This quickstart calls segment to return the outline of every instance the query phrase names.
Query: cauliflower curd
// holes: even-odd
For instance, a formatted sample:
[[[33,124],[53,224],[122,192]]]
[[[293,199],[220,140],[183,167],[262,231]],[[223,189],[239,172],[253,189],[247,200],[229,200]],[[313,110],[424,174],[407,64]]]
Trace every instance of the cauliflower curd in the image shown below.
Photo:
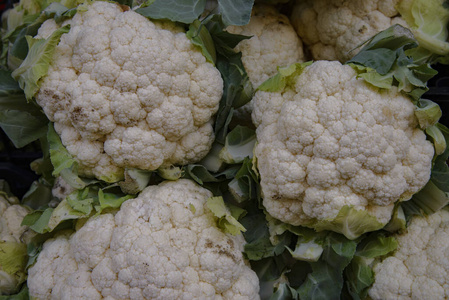
[[[253,7],[250,21],[247,25],[241,26],[229,26],[226,30],[234,34],[251,36],[250,39],[241,41],[234,50],[242,53],[242,62],[248,75],[250,81],[254,88],[256,88],[267,79],[276,73],[278,66],[286,66],[293,63],[304,61],[303,45],[290,22],[286,16],[278,12],[274,6],[262,4],[257,4]],[[234,112],[234,116],[240,123],[250,125],[253,106],[251,101]]]
[[[374,266],[373,270],[375,274],[375,281],[369,291],[369,295],[373,300],[382,299],[449,299],[449,261],[448,257],[449,249],[449,211],[443,209],[427,217],[414,217],[408,227],[405,233],[397,235],[398,247],[395,253]]]
[[[257,276],[245,262],[242,254],[244,242],[243,235],[234,236],[226,234],[217,227],[214,215],[206,206],[206,200],[213,194],[189,180],[181,180],[174,182],[165,182],[157,186],[149,186],[136,198],[125,202],[115,216],[110,213],[91,218],[74,234],[66,233],[46,241],[36,263],[29,269],[28,282],[30,296],[42,299],[82,298],[91,300],[104,298],[115,299],[258,299],[259,284]]]
[[[407,26],[405,21],[400,17],[398,12],[395,7],[400,0],[351,0],[347,1],[337,0],[297,0],[290,16],[291,20],[293,26],[304,43],[310,49],[313,60],[337,60],[344,62],[348,60],[359,51],[354,49],[366,41],[379,32],[386,29],[392,25],[397,24]]]
[[[114,182],[123,176],[123,168],[134,168],[154,170],[161,166],[197,162],[207,154],[214,138],[212,124],[223,90],[223,82],[219,72],[187,38],[182,28],[168,22],[153,22],[133,11],[123,11],[121,6],[113,3],[98,1],[87,6],[87,11],[79,11],[73,18],[62,25],[70,24],[70,31],[62,36],[54,55],[47,75],[42,81],[40,89],[35,98],[55,127],[69,153],[79,162],[79,174]],[[46,37],[58,27],[53,20],[48,20],[39,30],[38,37]]]
[[[310,226],[319,229],[328,229],[343,233],[350,238],[354,238],[367,230],[367,226],[373,226],[368,230],[375,230],[384,226],[390,219],[395,202],[407,200],[429,181],[434,148],[418,126],[413,103],[405,96],[393,89],[384,91],[369,85],[356,77],[356,72],[349,66],[338,62],[318,61],[307,67],[281,92],[258,91],[253,99],[254,104],[253,121],[256,126],[258,143],[255,148],[263,196],[263,204],[270,215],[289,224]],[[362,211],[371,218],[351,218],[350,213],[344,207]],[[348,232],[352,221],[357,222],[354,235]],[[322,227],[316,225],[322,221],[332,222]],[[343,214],[334,220],[339,213]]]

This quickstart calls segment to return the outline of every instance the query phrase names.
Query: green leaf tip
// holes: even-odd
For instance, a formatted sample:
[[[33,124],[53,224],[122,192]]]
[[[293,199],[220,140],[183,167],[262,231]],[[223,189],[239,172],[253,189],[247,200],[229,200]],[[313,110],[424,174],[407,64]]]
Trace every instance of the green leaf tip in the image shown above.
[[[207,206],[214,215],[214,216],[218,218],[218,227],[225,231],[225,232],[233,235],[237,235],[241,233],[246,231],[245,227],[237,221],[237,220],[231,213],[231,212],[224,202],[223,197],[212,197],[207,200]]]
[[[418,101],[422,94],[428,90],[427,85],[427,81],[438,73],[425,60],[421,61],[416,59],[418,43],[410,30],[397,24],[379,33],[365,43],[361,51],[346,63],[354,68],[358,74],[358,77],[362,78],[368,83],[374,86],[385,89],[389,89],[395,86],[414,100]]]
[[[278,71],[277,74],[267,80],[260,85],[257,90],[268,92],[278,92],[284,90],[286,86],[291,85],[297,77],[302,73],[305,68],[314,62],[310,61],[309,62],[292,64],[286,67],[278,67]]]
[[[19,82],[20,87],[24,90],[27,100],[31,100],[38,91],[40,87],[40,80],[47,75],[50,63],[52,59],[55,48],[59,42],[62,35],[70,31],[70,26],[67,25],[56,30],[46,39],[35,39],[29,36],[26,37],[29,48],[28,54],[22,63],[12,74],[13,78]]]

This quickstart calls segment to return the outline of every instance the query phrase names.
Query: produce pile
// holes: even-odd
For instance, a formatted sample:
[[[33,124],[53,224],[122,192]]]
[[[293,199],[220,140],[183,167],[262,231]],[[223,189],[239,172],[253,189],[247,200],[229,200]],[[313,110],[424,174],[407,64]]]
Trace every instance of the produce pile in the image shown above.
[[[428,99],[429,82],[449,63],[449,2],[442,0],[216,0],[116,0],[22,0],[2,14],[0,70],[0,123],[4,136],[2,149],[39,150],[27,169],[37,175],[24,194],[17,194],[15,177],[0,179],[0,299],[416,299],[449,299],[449,147],[449,129],[438,121],[444,113],[438,104]]]

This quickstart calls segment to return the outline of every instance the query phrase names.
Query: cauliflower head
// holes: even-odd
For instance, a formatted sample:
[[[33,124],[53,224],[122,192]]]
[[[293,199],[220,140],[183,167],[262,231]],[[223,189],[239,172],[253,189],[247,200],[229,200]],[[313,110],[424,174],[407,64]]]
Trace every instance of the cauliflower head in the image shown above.
[[[337,60],[344,62],[348,60],[355,55],[358,51],[352,50],[379,32],[386,29],[392,25],[397,24],[407,26],[405,21],[400,17],[398,12],[395,8],[400,0],[374,0],[370,1],[358,0],[340,1],[342,0],[297,0],[292,10],[290,18],[292,23],[298,34],[304,43],[309,49],[314,60]]]
[[[253,8],[249,24],[242,26],[229,26],[226,30],[234,34],[251,36],[251,38],[240,42],[234,50],[242,53],[242,62],[248,75],[250,81],[254,88],[258,86],[276,73],[278,66],[286,66],[298,62],[304,62],[303,45],[291,24],[288,17],[278,12],[274,6],[263,4],[256,4]],[[244,124],[251,123],[251,115],[253,107],[252,102],[248,103],[234,112],[235,118]]]
[[[112,299],[258,299],[259,284],[257,276],[246,263],[242,255],[244,240],[242,235],[234,236],[226,234],[217,227],[214,215],[205,205],[208,198],[212,196],[211,192],[186,179],[173,182],[164,182],[157,186],[149,186],[136,198],[125,202],[116,214],[104,214],[90,219],[74,234],[66,233],[46,241],[35,265],[29,269],[28,285],[31,296],[44,299],[78,298],[95,299],[107,298]]]
[[[242,26],[229,26],[225,29],[234,34],[251,36],[251,38],[243,41],[238,44],[235,50],[242,53],[242,61],[246,71],[253,86],[256,87],[276,73],[278,66],[286,66],[298,62],[304,61],[304,55],[302,47],[302,43],[287,17],[276,10],[274,6],[262,4],[256,4],[253,8],[251,18],[249,24]]]
[[[379,229],[389,221],[395,202],[408,200],[429,181],[434,150],[423,131],[419,129],[412,101],[394,88],[390,90],[382,90],[369,85],[363,80],[358,78],[352,67],[333,61],[318,61],[308,66],[280,92],[257,91],[253,99],[254,104],[253,121],[257,128],[256,132],[258,143],[255,149],[263,196],[263,204],[270,215],[288,224],[309,226],[318,230],[327,229],[343,233],[349,238],[354,238],[365,232]]]
[[[374,265],[373,270],[375,274],[375,281],[369,291],[369,296],[373,299],[445,299],[449,298],[449,263],[448,255],[449,251],[449,211],[445,208],[433,214],[425,217],[413,217],[406,231],[402,234],[396,235],[398,243],[398,247],[395,253],[382,261]]]
[[[97,1],[87,6],[87,11],[80,10],[72,19],[61,25],[70,24],[70,31],[62,36],[56,48],[47,74],[43,79],[39,90],[35,97],[54,126],[68,152],[78,161],[80,175],[99,178],[111,182],[123,177],[123,168],[136,168],[150,170],[174,164],[184,164],[198,161],[207,154],[214,138],[213,129],[213,118],[218,109],[219,102],[223,92],[223,82],[219,72],[187,38],[183,29],[170,22],[153,22],[131,10],[123,11],[122,6],[104,1]],[[45,22],[39,30],[38,37],[47,37],[58,27],[52,19]]]
[[[27,262],[27,245],[20,239],[27,229],[27,226],[21,226],[22,219],[31,211],[27,207],[20,205],[18,199],[14,197],[7,196],[6,193],[0,192],[0,295],[6,295],[15,293],[26,278],[25,266]]]

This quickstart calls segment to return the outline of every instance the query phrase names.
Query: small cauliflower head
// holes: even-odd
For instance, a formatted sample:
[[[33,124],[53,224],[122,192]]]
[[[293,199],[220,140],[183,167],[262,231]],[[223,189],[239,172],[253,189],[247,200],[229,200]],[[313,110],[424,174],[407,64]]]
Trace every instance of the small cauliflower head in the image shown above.
[[[87,6],[87,11],[80,10],[72,19],[61,25],[70,24],[70,31],[62,36],[57,46],[47,74],[42,80],[40,89],[35,98],[54,126],[68,152],[79,162],[79,174],[112,182],[123,176],[123,168],[136,168],[150,170],[175,164],[184,164],[198,161],[207,154],[214,138],[213,129],[213,118],[218,109],[223,90],[223,82],[219,71],[205,59],[200,50],[189,41],[183,29],[170,22],[153,22],[132,10],[124,11],[122,6],[104,1],[97,1]],[[38,37],[46,37],[58,27],[53,20],[48,20],[39,30]]]
[[[369,295],[373,300],[382,299],[449,299],[449,211],[445,208],[433,214],[425,217],[413,217],[405,233],[397,235],[398,247],[395,253],[382,261],[374,265],[373,270],[375,274],[375,282],[369,290]]]
[[[31,296],[41,299],[83,298],[90,299],[258,299],[259,284],[257,276],[246,263],[242,255],[244,240],[242,235],[234,236],[225,233],[217,227],[214,215],[206,206],[206,200],[212,196],[211,192],[186,179],[173,182],[164,182],[157,186],[149,186],[136,198],[125,202],[115,216],[111,214],[104,214],[90,219],[73,234],[63,234],[46,241],[36,263],[29,270],[28,285]]]
[[[327,229],[342,233],[352,239],[366,232],[382,228],[390,220],[395,201],[407,201],[429,181],[434,148],[418,126],[411,100],[395,89],[381,90],[368,84],[348,65],[343,65],[336,61],[318,61],[306,67],[280,92],[257,91],[253,99],[254,104],[253,121],[257,128],[256,132],[258,143],[255,148],[265,208],[273,217],[290,224],[308,226],[320,230]]]
[[[242,26],[229,26],[226,30],[234,34],[251,36],[251,38],[240,42],[234,50],[242,53],[242,62],[248,75],[250,81],[255,89],[262,83],[276,73],[278,66],[286,66],[298,62],[304,62],[303,45],[291,24],[288,17],[278,12],[274,6],[263,4],[256,4],[253,8],[249,24]],[[253,107],[252,102],[249,103],[235,111],[235,117],[244,124],[251,123],[251,114]]]
[[[348,60],[355,55],[359,50],[353,50],[379,32],[384,30],[395,24],[399,24],[407,27],[406,22],[400,17],[398,12],[395,7],[400,0],[372,0],[368,1],[360,0],[351,0],[347,1],[335,0],[297,0],[292,10],[290,18],[293,26],[304,43],[309,49],[314,60],[337,60],[344,62]]]
[[[26,278],[26,273],[25,268],[27,261],[27,244],[22,242],[21,238],[27,229],[27,226],[21,226],[22,219],[31,211],[27,207],[20,205],[17,198],[6,195],[6,193],[0,192],[0,295],[6,295],[16,293],[21,284]]]

